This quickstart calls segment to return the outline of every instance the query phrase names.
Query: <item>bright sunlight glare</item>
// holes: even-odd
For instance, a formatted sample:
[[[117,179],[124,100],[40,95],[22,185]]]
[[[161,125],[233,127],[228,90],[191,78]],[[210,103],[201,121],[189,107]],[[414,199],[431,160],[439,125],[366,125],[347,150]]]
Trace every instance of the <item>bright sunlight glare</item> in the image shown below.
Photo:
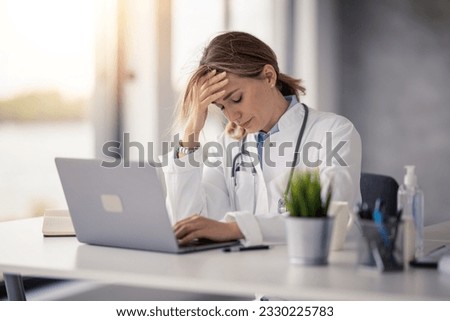
[[[94,43],[95,39],[94,18],[95,1],[89,0],[0,0],[0,97],[10,96],[25,90],[44,89],[55,88],[68,95],[75,96],[86,96],[92,88],[94,79]]]

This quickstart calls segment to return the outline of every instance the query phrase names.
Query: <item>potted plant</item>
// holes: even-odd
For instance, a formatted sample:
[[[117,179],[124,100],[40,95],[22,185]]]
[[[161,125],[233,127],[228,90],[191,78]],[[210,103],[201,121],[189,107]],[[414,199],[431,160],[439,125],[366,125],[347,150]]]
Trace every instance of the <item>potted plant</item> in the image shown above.
[[[316,265],[320,265],[327,264],[328,255],[333,225],[333,218],[328,217],[328,209],[330,205],[332,193],[331,184],[325,194],[325,201],[321,197],[322,187],[320,182],[319,171],[314,171],[294,172],[289,183],[289,189],[285,196],[286,209],[288,213],[286,221],[287,244],[290,262],[295,264]]]

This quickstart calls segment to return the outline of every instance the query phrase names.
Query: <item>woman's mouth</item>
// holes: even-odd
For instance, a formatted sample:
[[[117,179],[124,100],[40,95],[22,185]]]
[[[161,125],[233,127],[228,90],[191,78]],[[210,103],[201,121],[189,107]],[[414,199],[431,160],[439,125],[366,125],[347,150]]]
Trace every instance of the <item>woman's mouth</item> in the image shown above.
[[[241,123],[240,126],[245,128],[248,127],[249,123],[252,121],[253,117],[251,118],[247,121],[245,123]]]

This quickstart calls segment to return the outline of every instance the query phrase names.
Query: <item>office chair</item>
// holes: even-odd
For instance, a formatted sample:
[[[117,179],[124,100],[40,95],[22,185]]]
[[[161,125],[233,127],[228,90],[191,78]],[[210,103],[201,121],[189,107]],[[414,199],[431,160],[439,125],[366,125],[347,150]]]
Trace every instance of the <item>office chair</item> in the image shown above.
[[[21,281],[18,281],[9,279],[10,284],[7,290],[6,280],[0,281],[0,301],[4,301],[8,300],[19,301],[29,300],[33,301],[52,300],[66,300],[66,296],[77,292],[77,283],[82,283],[82,281],[34,277],[29,277],[25,276],[20,278]],[[22,288],[23,293],[20,292],[19,288]],[[17,283],[21,282],[21,284]]]
[[[373,209],[377,198],[381,198],[383,200],[385,208],[385,213],[395,214],[397,210],[397,194],[399,186],[395,179],[389,176],[382,175],[378,174],[366,173],[361,173],[360,184],[361,194],[362,198],[362,202],[367,203],[370,208]]]

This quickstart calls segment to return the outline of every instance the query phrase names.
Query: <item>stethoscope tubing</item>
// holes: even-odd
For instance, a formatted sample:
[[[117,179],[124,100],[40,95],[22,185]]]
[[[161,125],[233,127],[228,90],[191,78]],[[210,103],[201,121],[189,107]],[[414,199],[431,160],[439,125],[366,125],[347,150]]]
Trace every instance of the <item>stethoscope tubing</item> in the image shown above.
[[[309,114],[309,110],[306,104],[302,104],[305,114],[303,119],[301,128],[298,135],[295,149],[294,154],[293,161],[289,177],[286,187],[284,195],[286,195],[289,193],[290,185],[294,171],[298,161],[299,151],[304,134],[305,129],[307,121]],[[244,164],[243,156],[250,156],[249,152],[245,150],[245,144],[247,137],[246,135],[241,142],[241,148],[239,152],[235,155],[232,162],[231,177],[234,182],[235,192],[236,192],[237,181],[236,177],[237,167],[236,165],[238,158],[241,158],[242,164]],[[252,174],[255,176],[257,172],[253,161],[251,161],[252,170]],[[279,202],[280,205],[281,198]]]

